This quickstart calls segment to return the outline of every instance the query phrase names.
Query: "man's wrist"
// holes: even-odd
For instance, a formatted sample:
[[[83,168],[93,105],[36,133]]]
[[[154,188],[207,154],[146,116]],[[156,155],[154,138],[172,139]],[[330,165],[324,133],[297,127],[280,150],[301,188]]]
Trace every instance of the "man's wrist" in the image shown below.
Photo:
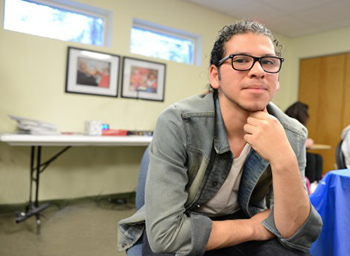
[[[280,172],[284,172],[289,169],[293,166],[297,168],[298,168],[298,162],[296,157],[293,151],[291,152],[283,157],[284,158],[275,159],[272,161],[270,163],[272,171],[272,172],[276,174]]]

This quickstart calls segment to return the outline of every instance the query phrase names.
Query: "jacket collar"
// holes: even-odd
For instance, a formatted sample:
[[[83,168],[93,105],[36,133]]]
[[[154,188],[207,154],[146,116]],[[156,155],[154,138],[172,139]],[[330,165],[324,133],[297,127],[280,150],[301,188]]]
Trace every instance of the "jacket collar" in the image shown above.
[[[214,148],[217,154],[222,154],[228,151],[230,151],[230,147],[227,134],[226,129],[222,115],[221,110],[219,99],[218,100],[217,94],[213,93],[214,104],[215,110],[215,125],[214,144]]]
[[[219,99],[216,93],[212,93],[214,102],[215,114],[215,125],[214,144],[214,148],[217,154],[222,154],[228,151],[230,151],[230,147],[227,134],[226,129],[222,115],[221,110]],[[270,114],[275,116],[283,125],[285,120],[284,115],[272,102],[271,102],[267,105],[267,109]]]

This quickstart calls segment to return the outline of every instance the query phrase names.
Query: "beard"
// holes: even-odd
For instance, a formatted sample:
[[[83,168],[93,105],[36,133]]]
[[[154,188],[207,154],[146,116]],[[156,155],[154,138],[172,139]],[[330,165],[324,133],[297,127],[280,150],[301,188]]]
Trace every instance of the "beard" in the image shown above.
[[[252,113],[253,112],[264,111],[267,105],[270,101],[272,99],[263,98],[260,96],[254,96],[250,95],[249,97],[233,97],[224,93],[219,87],[218,93],[221,101],[225,101],[234,108],[238,110],[242,110],[246,112]]]
[[[239,104],[240,107],[244,110],[248,112],[253,112],[264,111],[267,105],[268,104],[256,104],[252,103],[254,104]]]

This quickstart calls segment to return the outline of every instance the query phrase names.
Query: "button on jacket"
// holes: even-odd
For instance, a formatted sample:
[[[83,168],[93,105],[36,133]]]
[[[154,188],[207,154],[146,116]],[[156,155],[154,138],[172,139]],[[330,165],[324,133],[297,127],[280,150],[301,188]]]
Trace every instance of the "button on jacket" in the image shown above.
[[[150,246],[154,252],[171,252],[177,255],[203,255],[211,230],[211,219],[195,210],[215,195],[227,177],[235,157],[231,152],[220,108],[219,99],[212,93],[196,95],[176,103],[165,109],[158,119],[150,149],[150,163],[146,182],[145,205],[132,216],[119,222],[118,233],[118,250],[124,250],[130,248],[139,239],[146,228]],[[293,236],[287,239],[281,236],[275,226],[273,206],[272,174],[269,163],[263,159],[252,149],[249,154],[244,165],[238,196],[239,203],[244,213],[248,216],[252,216],[259,212],[271,208],[270,214],[263,224],[270,232],[274,233],[279,240],[284,246],[306,252],[317,238],[322,229],[322,219],[312,206],[307,220]],[[279,120],[284,129],[297,158],[306,194],[304,171],[306,163],[305,143],[307,136],[307,129],[297,121],[288,117],[271,102],[267,107],[268,112]]]

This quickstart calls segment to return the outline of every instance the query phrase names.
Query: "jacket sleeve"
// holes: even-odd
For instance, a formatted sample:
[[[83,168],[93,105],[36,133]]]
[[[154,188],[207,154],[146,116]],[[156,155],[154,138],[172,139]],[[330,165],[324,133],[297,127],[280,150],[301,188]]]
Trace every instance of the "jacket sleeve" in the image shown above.
[[[186,212],[185,205],[188,195],[186,191],[186,186],[188,181],[186,161],[186,136],[180,112],[173,106],[165,110],[160,116],[157,122],[154,135],[150,149],[150,164],[146,181],[145,198],[146,224],[146,230],[151,249],[156,253],[175,253],[178,255],[203,255],[211,230],[211,220],[206,216],[199,214]]]
[[[313,242],[317,239],[322,229],[322,220],[315,208],[311,205],[310,209],[310,213],[307,220],[305,222],[293,236],[287,239],[282,236],[278,231],[275,225],[274,218],[273,206],[267,219],[263,221],[263,226],[271,232],[275,234],[278,239],[281,243],[283,245],[288,248],[299,250],[305,252],[309,251]]]

